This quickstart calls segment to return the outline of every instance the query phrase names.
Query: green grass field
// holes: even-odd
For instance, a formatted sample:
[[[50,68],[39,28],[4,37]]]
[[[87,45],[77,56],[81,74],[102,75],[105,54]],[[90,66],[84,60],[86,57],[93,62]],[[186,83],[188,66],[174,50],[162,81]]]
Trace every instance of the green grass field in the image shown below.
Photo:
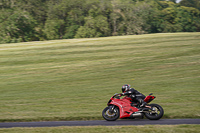
[[[77,39],[59,40],[35,42],[8,44],[0,44],[0,121],[21,121],[66,120],[81,120],[102,119],[101,112],[106,106],[108,99],[115,93],[120,93],[122,84],[130,84],[136,89],[146,95],[152,92],[157,97],[152,103],[160,104],[164,108],[165,112],[164,118],[200,118],[200,97],[199,99],[200,89],[200,33],[168,33],[164,34],[153,34],[111,37],[86,39]]]
[[[173,125],[175,126],[169,125],[153,125],[155,126],[150,125],[146,125],[144,126],[89,126],[83,127],[85,126],[79,127],[57,127],[39,128],[16,128],[4,129],[0,129],[0,132],[5,133],[20,133],[24,132],[29,133],[78,133],[101,133],[106,132],[123,133],[146,133],[144,132],[151,133],[199,133],[200,127],[199,125]]]

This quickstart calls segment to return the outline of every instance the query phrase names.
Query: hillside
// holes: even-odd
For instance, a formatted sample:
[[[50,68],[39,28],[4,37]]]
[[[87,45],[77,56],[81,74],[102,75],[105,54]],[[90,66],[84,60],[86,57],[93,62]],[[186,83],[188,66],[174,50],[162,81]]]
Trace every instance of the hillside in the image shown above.
[[[164,118],[200,118],[199,112],[200,74],[200,33],[196,33],[177,33],[155,34],[120,36],[100,38],[84,39],[72,39],[22,43],[8,44],[1,44],[0,47],[0,80],[0,121],[27,121],[50,120],[77,120],[102,119],[101,112],[106,105],[110,97],[115,93],[120,93],[122,85],[127,83],[147,96],[151,91],[157,98],[153,102],[162,105],[165,111]]]

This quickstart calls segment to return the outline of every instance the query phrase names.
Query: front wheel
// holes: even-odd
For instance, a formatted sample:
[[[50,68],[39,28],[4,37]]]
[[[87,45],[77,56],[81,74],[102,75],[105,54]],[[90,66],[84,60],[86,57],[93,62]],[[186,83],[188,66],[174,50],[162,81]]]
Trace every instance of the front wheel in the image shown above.
[[[114,121],[118,119],[120,114],[119,111],[119,110],[116,106],[111,113],[109,110],[109,107],[107,107],[102,111],[102,115],[105,120],[110,121]]]
[[[163,109],[160,105],[156,104],[152,104],[148,105],[150,106],[154,109],[147,112],[145,112],[145,115],[148,119],[153,120],[160,120],[158,119],[162,118],[163,114],[164,114],[164,110]]]

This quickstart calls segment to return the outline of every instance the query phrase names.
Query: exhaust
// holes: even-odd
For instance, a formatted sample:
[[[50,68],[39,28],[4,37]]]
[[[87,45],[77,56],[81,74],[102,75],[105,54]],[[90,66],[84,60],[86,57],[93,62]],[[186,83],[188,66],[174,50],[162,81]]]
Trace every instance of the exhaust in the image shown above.
[[[132,114],[131,113],[131,117],[135,118],[142,117],[144,115],[142,113],[136,112]]]

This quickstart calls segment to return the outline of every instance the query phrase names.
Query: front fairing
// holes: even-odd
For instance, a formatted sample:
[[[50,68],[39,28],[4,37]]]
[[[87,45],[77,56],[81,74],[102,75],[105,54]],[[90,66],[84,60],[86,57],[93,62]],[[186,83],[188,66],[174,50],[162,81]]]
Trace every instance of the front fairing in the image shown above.
[[[121,99],[119,99],[111,98],[109,101],[108,106],[110,105],[114,105],[118,107],[120,111],[120,118],[130,117],[130,116],[133,112],[137,112],[139,110],[135,107],[132,107],[131,104],[130,100],[125,98]]]

